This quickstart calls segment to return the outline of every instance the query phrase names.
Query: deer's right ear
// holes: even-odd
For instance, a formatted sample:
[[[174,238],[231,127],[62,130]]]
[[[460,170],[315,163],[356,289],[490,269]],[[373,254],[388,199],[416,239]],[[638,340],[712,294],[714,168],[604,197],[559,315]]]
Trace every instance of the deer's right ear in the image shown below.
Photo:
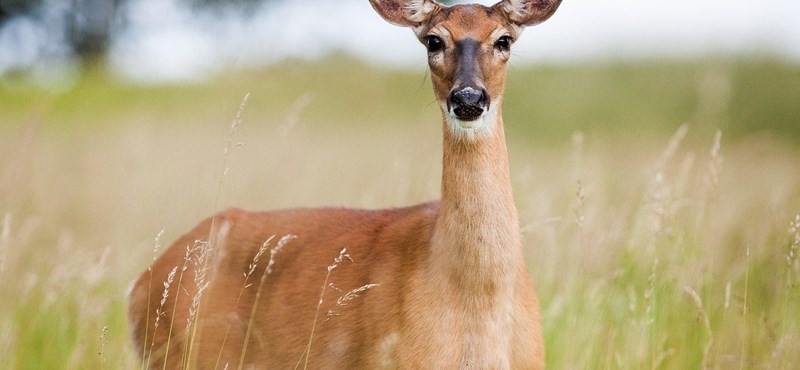
[[[431,0],[370,0],[372,7],[387,21],[393,24],[400,26],[416,28],[426,23],[440,6],[440,5]]]

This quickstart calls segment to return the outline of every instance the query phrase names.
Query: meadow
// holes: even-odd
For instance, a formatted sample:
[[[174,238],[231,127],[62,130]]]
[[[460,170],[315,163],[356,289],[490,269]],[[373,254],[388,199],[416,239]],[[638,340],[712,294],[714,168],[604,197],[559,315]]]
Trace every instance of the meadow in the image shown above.
[[[515,196],[523,228],[527,260],[542,306],[549,369],[796,369],[800,360],[800,66],[769,60],[706,60],[689,62],[636,61],[589,65],[511,67],[504,108]],[[208,215],[231,205],[254,210],[302,206],[394,207],[437,198],[441,167],[441,123],[425,70],[385,71],[339,56],[316,62],[293,61],[260,70],[235,71],[191,85],[145,86],[123,83],[101,68],[88,68],[73,87],[60,92],[27,85],[24,76],[7,76],[0,89],[0,369],[139,369],[128,337],[125,294],[129,283],[152,261],[157,244],[163,248]]]

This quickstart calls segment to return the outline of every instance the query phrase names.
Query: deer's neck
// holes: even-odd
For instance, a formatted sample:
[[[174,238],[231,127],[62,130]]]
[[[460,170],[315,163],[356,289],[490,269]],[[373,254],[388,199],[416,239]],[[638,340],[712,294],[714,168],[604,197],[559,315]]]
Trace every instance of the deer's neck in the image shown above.
[[[522,253],[517,211],[513,201],[510,179],[508,159],[501,111],[497,108],[492,128],[468,139],[453,132],[445,117],[442,191],[440,208],[433,236],[433,265],[438,273],[445,274],[438,280],[445,281],[449,288],[471,301],[490,304],[512,293],[514,279],[522,262]]]

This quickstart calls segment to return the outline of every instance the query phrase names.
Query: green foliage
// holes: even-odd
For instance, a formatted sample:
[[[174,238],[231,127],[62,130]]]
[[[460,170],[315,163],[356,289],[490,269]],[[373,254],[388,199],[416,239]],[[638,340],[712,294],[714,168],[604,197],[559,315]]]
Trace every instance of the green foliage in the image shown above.
[[[663,134],[674,131],[680,124],[689,123],[694,128],[712,132],[718,128],[723,130],[728,137],[764,133],[796,140],[800,137],[800,109],[796,103],[800,98],[800,67],[773,61],[737,62],[711,60],[691,63],[683,62],[668,63],[658,62],[621,62],[609,65],[545,67],[511,71],[506,102],[506,111],[511,111],[507,119],[513,122],[525,122],[526,133],[563,138],[575,130],[590,132],[618,132],[622,134],[638,134],[655,131]]]
[[[511,66],[504,106],[506,121],[515,134],[539,140],[565,140],[575,131],[616,135],[637,135],[656,132],[665,135],[686,123],[708,135],[720,128],[728,138],[737,138],[758,133],[779,137],[797,142],[800,136],[800,67],[771,60],[741,61],[708,60],[700,62],[618,62],[613,64],[519,67]],[[342,57],[333,57],[320,62],[289,61],[263,70],[224,75],[204,83],[185,86],[139,86],[122,84],[100,69],[89,69],[75,87],[62,94],[53,94],[27,86],[23,81],[7,80],[0,88],[0,125],[16,124],[30,115],[45,113],[42,124],[70,128],[121,125],[155,120],[194,125],[198,118],[224,119],[232,103],[225,103],[233,92],[250,91],[255,99],[247,113],[257,117],[269,117],[285,113],[300,96],[308,95],[310,102],[303,112],[304,116],[325,125],[360,127],[402,122],[407,125],[427,124],[438,112],[423,63],[416,71],[385,71]]]

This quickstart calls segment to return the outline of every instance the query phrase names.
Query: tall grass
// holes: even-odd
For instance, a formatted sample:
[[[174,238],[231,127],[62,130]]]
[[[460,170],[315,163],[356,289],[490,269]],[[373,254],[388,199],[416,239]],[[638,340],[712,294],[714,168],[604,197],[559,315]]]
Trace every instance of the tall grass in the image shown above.
[[[587,149],[592,163],[579,165],[585,171],[578,186],[580,195],[570,201],[570,192],[553,190],[553,186],[571,187],[568,174],[548,166],[543,177],[554,184],[541,185],[541,177],[531,175],[515,187],[522,202],[522,219],[556,221],[529,226],[526,236],[531,269],[543,300],[549,365],[556,368],[790,368],[800,360],[799,354],[785,350],[785,341],[797,341],[797,323],[783,314],[798,311],[797,262],[787,263],[792,235],[786,231],[800,209],[798,173],[789,169],[799,163],[795,153],[784,159],[762,157],[766,143],[740,142],[719,150],[719,135],[714,138],[706,155],[702,148],[682,147],[677,139],[683,135],[682,131],[664,144],[665,151],[645,150],[639,144],[621,143],[622,148]],[[579,204],[583,216],[576,221],[566,209],[570,203]],[[615,173],[621,164],[625,168],[621,177]],[[631,168],[631,155],[639,164]],[[534,189],[520,195],[519,189]],[[760,160],[751,160],[755,152]]]
[[[719,133],[694,121],[680,129],[606,135],[594,130],[559,136],[549,143],[530,138],[525,120],[507,118],[513,185],[523,227],[527,259],[543,310],[548,368],[556,369],[794,368],[800,361],[800,306],[798,249],[800,242],[800,147],[766,136]],[[126,121],[112,126],[77,127],[68,132],[42,122],[59,118],[32,113],[0,127],[0,297],[0,367],[18,369],[138,368],[141,364],[128,338],[124,298],[127,285],[152,261],[155,234],[167,230],[157,240],[169,242],[217,209],[231,204],[255,210],[297,206],[340,205],[371,208],[412,204],[438,197],[440,166],[440,126],[435,105],[424,108],[413,123],[376,114],[374,123],[336,126],[314,114],[330,103],[324,96],[299,92],[293,96],[295,109],[243,112],[237,136],[247,143],[228,158],[219,154],[226,143],[229,117],[235,112],[244,88],[219,101],[219,117],[202,118],[208,107],[186,112],[182,123],[157,115],[133,120],[122,113],[104,112],[99,116]],[[394,106],[392,100],[375,99],[376,110]],[[252,108],[266,99],[254,92],[249,103]],[[220,188],[220,168],[229,169]],[[702,116],[723,119],[716,113]]]

